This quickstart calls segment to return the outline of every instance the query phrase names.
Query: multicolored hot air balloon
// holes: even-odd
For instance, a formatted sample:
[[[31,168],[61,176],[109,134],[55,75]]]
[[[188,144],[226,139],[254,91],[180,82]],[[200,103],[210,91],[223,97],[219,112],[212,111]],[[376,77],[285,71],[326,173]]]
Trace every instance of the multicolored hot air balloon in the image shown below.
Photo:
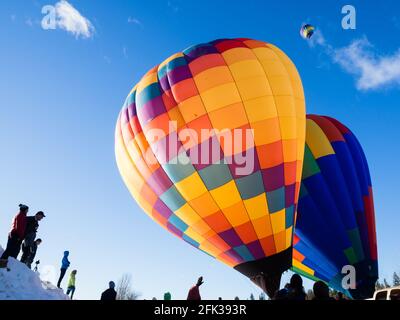
[[[301,80],[293,63],[279,48],[265,42],[242,38],[238,39],[224,39],[193,46],[170,57],[149,71],[130,92],[118,117],[115,150],[118,167],[125,183],[133,196],[147,214],[159,224],[186,242],[246,275],[272,296],[279,285],[281,273],[292,266],[293,227],[300,185],[305,139],[305,104]]]
[[[374,292],[375,283],[378,278],[377,249],[373,198],[370,175],[366,158],[360,144],[352,132],[337,120],[324,116],[308,115],[306,123],[306,141],[301,189],[298,206],[298,212],[295,229],[293,270],[314,280],[318,279],[324,281],[333,288],[357,299],[371,297]],[[345,264],[355,266],[356,276],[356,289],[345,290],[342,285],[342,268]]]
[[[309,24],[303,24],[300,29],[300,35],[305,39],[309,39],[313,36],[315,29],[315,27]]]

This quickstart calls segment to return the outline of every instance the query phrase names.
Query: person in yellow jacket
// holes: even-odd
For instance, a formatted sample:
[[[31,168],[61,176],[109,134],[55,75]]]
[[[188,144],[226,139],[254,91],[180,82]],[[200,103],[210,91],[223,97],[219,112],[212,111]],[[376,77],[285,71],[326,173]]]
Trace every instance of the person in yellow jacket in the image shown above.
[[[68,296],[71,292],[71,299],[72,301],[73,297],[75,290],[75,282],[76,278],[77,270],[73,270],[70,275],[68,283],[67,291],[66,293]]]

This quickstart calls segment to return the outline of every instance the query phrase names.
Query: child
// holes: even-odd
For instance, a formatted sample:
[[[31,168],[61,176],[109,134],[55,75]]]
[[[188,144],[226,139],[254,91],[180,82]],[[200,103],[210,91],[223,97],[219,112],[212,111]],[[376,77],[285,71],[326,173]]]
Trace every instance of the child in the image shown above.
[[[69,259],[68,261],[69,251],[65,251],[64,254],[62,261],[60,272],[60,276],[57,285],[57,287],[60,288],[61,282],[63,278],[65,275],[66,271],[68,268],[70,264]]]
[[[70,292],[71,294],[71,299],[72,301],[75,290],[75,282],[77,271],[78,270],[73,270],[70,275],[69,282],[68,280],[68,285],[66,294],[69,295]]]

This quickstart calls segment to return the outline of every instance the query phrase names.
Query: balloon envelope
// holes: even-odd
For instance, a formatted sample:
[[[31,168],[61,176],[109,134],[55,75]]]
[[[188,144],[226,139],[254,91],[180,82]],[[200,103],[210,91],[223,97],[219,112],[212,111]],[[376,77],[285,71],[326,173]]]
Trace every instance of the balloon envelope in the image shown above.
[[[300,35],[305,39],[309,39],[313,36],[315,29],[315,27],[309,24],[304,24],[300,29]]]
[[[279,282],[281,273],[291,267],[293,226],[299,192],[305,140],[305,105],[301,80],[294,65],[286,55],[274,45],[250,39],[222,39],[193,46],[170,57],[149,71],[130,92],[118,117],[115,148],[118,167],[124,181],[133,196],[147,214],[159,224],[175,235],[202,251],[243,273],[272,294]]]
[[[295,232],[293,269],[298,272],[315,280],[322,280],[326,282],[333,288],[355,298],[366,298],[372,296],[375,283],[378,277],[377,258],[377,250],[373,198],[371,182],[367,161],[360,144],[352,132],[337,120],[325,116],[308,115],[306,123],[306,141],[302,179]],[[342,268],[347,265],[355,267],[356,288],[348,290],[342,286],[342,280],[348,271],[342,273]]]

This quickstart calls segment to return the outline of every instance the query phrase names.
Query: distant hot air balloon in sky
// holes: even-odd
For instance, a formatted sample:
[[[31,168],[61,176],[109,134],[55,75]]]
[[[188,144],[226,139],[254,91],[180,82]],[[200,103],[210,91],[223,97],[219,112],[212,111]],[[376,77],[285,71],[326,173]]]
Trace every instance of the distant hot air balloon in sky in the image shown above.
[[[309,24],[303,24],[300,29],[300,35],[305,39],[309,39],[313,36],[315,29],[315,27]]]
[[[294,241],[294,253],[293,270],[310,278],[323,280],[333,288],[357,299],[364,299],[372,296],[375,289],[375,283],[378,278],[377,247],[372,187],[367,161],[360,144],[352,132],[337,120],[325,116],[308,115],[306,125],[306,142],[301,189],[299,199]],[[355,266],[356,288],[347,290],[343,289],[342,278],[347,274],[342,272],[342,267],[348,265]]]
[[[146,213],[159,224],[186,242],[246,275],[271,295],[278,289],[282,272],[290,268],[292,264],[293,227],[300,185],[305,139],[305,104],[301,80],[293,63],[281,50],[271,44],[256,40],[240,38],[218,40],[193,46],[170,57],[147,73],[130,92],[118,117],[115,148],[118,167],[124,181],[133,196]]]

